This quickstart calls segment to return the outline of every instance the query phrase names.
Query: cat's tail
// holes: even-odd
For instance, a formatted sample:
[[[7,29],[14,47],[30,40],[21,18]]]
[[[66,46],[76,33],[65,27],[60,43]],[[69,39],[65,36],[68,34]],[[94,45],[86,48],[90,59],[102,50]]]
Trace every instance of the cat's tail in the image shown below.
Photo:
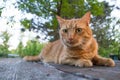
[[[28,61],[40,61],[41,60],[39,55],[35,56],[25,56],[23,59],[23,60]]]

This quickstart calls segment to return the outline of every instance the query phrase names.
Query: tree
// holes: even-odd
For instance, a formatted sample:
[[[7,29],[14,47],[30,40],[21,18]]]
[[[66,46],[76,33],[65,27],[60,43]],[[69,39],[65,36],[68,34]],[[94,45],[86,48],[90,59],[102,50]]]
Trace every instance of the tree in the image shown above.
[[[10,51],[7,49],[9,48],[8,41],[10,37],[10,36],[6,30],[5,32],[3,32],[0,36],[3,40],[3,44],[0,45],[0,56],[4,57],[2,56],[7,57],[7,55],[8,55]]]
[[[5,8],[2,6],[0,6],[0,16],[1,18],[2,10]]]
[[[18,7],[19,9],[28,13],[34,14],[35,16],[34,18],[30,20],[26,19],[21,20],[21,22],[25,27],[30,29],[31,30],[35,30],[44,32],[47,35],[45,36],[50,36],[50,41],[53,41],[59,38],[58,33],[58,24],[56,19],[55,16],[56,15],[60,16],[67,19],[72,18],[79,18],[85,14],[85,12],[90,11],[91,11],[92,15],[91,27],[92,27],[94,35],[98,42],[100,46],[100,51],[103,51],[103,48],[108,53],[112,50],[106,50],[108,49],[112,49],[114,47],[117,48],[118,46],[116,47],[116,44],[118,44],[118,42],[116,42],[115,38],[111,38],[116,36],[115,26],[119,24],[119,21],[112,25],[112,27],[110,23],[112,23],[114,19],[110,17],[110,14],[113,9],[114,5],[113,6],[109,6],[107,2],[103,1],[104,2],[99,2],[96,0],[20,0],[16,3],[18,3]],[[42,22],[40,18],[42,18],[41,17],[48,20],[47,22],[43,23]],[[111,47],[110,47],[111,45],[115,45]],[[104,52],[102,53],[107,53],[105,52]]]
[[[102,2],[98,2],[97,0],[85,0],[87,1],[83,0],[26,0],[28,1],[24,0],[17,1],[19,6],[18,6],[20,10],[25,11],[28,13],[35,14],[36,18],[30,20],[26,19],[24,19],[20,22],[27,28],[31,28],[29,29],[36,30],[36,28],[38,32],[40,30],[45,33],[46,33],[46,35],[51,37],[50,40],[51,41],[53,41],[59,38],[58,33],[58,25],[57,21],[55,17],[55,15],[58,15],[64,18],[71,18],[76,17],[74,18],[79,18],[85,14],[85,12],[90,11],[92,12],[92,14],[97,16],[99,15],[103,15],[103,13],[104,9],[103,11],[104,6]],[[50,21],[43,23],[42,24],[40,19],[41,17],[45,19],[47,19]]]

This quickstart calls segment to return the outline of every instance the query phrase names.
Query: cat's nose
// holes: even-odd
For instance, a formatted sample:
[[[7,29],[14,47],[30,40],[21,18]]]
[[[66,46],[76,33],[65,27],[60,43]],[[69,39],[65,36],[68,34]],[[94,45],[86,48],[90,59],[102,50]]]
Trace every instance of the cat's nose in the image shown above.
[[[69,41],[73,41],[73,38],[69,38]]]

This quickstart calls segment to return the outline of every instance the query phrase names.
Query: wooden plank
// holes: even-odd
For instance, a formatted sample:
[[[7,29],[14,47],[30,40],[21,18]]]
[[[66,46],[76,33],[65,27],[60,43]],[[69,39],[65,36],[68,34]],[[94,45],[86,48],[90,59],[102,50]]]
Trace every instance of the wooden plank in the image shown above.
[[[110,67],[96,66],[89,68],[81,68],[73,66],[66,65],[62,65],[51,63],[47,64],[40,62],[26,62],[24,61],[20,58],[2,58],[4,59],[0,59],[0,80],[120,80],[120,61],[116,61],[116,66],[114,67]]]
[[[100,79],[111,80],[120,80],[120,61],[116,61],[116,66],[114,67],[110,67],[98,66],[94,66],[90,68],[82,68],[73,66],[63,65],[55,64],[51,63],[49,63],[57,69],[65,72],[74,74],[75,76],[76,72],[78,75],[80,72],[80,75],[87,75],[91,76],[96,79]]]

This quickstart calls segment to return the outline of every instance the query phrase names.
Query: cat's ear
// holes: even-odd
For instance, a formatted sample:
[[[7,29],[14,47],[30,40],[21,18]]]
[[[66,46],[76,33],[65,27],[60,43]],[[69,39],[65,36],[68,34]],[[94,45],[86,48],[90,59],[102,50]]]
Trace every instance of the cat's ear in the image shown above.
[[[82,18],[83,21],[84,19],[85,23],[86,21],[88,25],[89,25],[91,17],[91,12],[90,11],[86,13]]]
[[[61,18],[61,17],[56,15],[56,17],[58,21],[59,24],[63,24],[65,20],[66,19]]]

